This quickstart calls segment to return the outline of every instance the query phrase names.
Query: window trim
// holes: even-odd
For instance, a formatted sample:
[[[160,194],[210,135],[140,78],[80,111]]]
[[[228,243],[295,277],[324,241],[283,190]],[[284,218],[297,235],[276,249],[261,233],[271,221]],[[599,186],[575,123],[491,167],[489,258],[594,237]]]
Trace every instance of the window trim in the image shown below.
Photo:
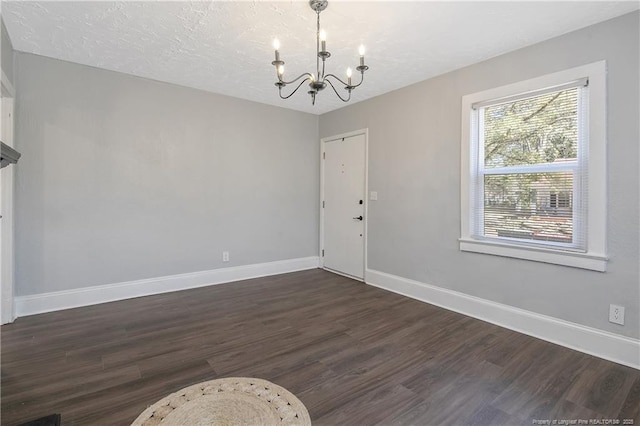
[[[606,191],[606,61],[600,61],[585,65],[527,80],[463,96],[462,100],[461,177],[461,236],[459,240],[460,250],[556,264],[604,272],[607,264],[606,247],[607,204]],[[588,150],[584,158],[587,163],[587,178],[589,191],[587,203],[587,211],[586,250],[578,252],[574,250],[556,249],[548,247],[536,247],[508,240],[490,240],[473,236],[472,223],[472,207],[474,192],[472,186],[472,176],[477,165],[473,163],[472,140],[470,131],[473,117],[473,107],[488,101],[512,97],[531,92],[536,93],[586,78],[589,80],[589,94],[588,99],[589,121]]]

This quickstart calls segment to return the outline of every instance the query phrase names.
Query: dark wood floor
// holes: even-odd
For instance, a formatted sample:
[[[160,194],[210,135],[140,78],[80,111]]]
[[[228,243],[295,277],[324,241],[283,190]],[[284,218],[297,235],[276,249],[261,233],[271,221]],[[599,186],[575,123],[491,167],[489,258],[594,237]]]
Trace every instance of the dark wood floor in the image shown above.
[[[1,328],[1,394],[2,425],[12,425],[52,413],[62,413],[63,425],[127,425],[149,405],[170,393],[188,385],[220,377],[243,376],[263,378],[290,389],[307,406],[314,424],[366,425],[373,424],[455,425],[460,424],[532,424],[534,419],[633,419],[636,425],[640,423],[640,371],[612,363],[319,270],[301,272],[27,317]]]

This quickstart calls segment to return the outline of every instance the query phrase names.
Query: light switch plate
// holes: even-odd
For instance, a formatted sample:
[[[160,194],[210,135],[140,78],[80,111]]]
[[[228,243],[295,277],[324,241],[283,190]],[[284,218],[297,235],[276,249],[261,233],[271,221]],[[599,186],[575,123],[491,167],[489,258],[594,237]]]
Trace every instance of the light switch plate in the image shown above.
[[[378,199],[378,196],[377,191],[371,191],[370,194],[370,200],[374,201]]]

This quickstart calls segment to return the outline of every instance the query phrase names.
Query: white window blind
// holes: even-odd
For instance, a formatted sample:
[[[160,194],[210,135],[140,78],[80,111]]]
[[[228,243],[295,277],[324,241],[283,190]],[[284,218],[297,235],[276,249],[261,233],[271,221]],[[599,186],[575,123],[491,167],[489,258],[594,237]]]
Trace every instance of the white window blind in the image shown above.
[[[472,172],[470,185],[471,195],[471,234],[473,238],[564,250],[585,252],[587,247],[587,224],[588,188],[587,169],[589,108],[588,80],[586,78],[530,92],[473,103],[471,115],[471,154]]]

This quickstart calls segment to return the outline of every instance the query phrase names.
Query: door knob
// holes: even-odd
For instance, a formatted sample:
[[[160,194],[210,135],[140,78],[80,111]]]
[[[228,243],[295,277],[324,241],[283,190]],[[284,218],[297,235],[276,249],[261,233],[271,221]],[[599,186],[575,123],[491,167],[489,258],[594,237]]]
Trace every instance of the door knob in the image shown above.
[[[363,216],[357,216],[359,217],[354,217],[353,219],[362,221],[363,220]]]

